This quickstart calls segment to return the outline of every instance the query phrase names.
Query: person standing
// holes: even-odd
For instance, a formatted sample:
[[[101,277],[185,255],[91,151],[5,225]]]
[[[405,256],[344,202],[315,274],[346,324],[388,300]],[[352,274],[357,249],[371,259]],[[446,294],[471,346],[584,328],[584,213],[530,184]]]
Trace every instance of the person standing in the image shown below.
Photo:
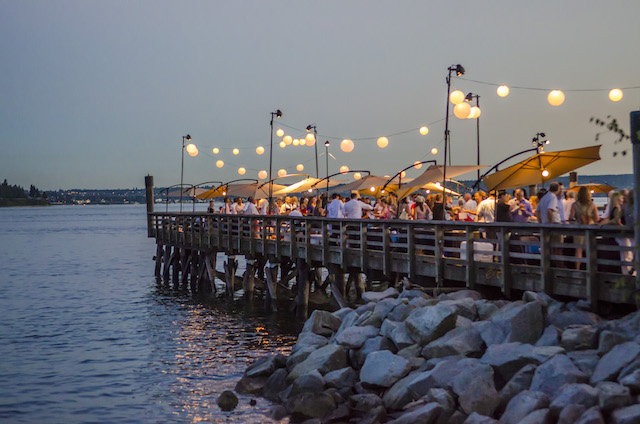
[[[477,222],[495,222],[495,197],[490,194],[487,198],[481,201],[478,206],[476,213],[477,218]]]
[[[536,211],[536,215],[538,222],[543,224],[556,223],[561,223],[560,212],[558,206],[558,198],[557,194],[559,190],[559,184],[556,182],[550,182],[549,191],[539,198],[538,205]]]
[[[346,218],[353,219],[361,219],[363,216],[363,210],[372,211],[373,207],[359,200],[357,193],[352,193],[349,201],[344,204],[344,214]]]
[[[567,190],[569,191],[566,191],[563,199],[562,200],[563,205],[563,209],[565,213],[565,222],[569,220],[572,207],[576,200],[576,196],[575,198],[576,193],[573,191]]]
[[[327,209],[327,218],[345,218],[345,212],[344,205],[342,202],[338,193],[334,193],[332,196],[332,201],[328,204]]]
[[[579,189],[577,199],[572,203],[569,216],[569,221],[581,225],[591,225],[597,223],[598,219],[598,215],[597,208],[592,201],[589,190],[584,186]],[[575,250],[575,258],[582,258],[583,248],[585,242],[585,235],[573,235],[573,243],[579,246]],[[580,263],[576,261],[576,269],[580,269]]]
[[[509,212],[510,216],[512,222],[524,223],[528,223],[530,220],[530,218],[533,214],[533,210],[532,205],[524,196],[524,191],[521,189],[517,189],[514,194],[514,198],[509,202],[510,208]]]
[[[242,210],[238,213],[248,215],[259,215],[259,212],[255,204],[255,200],[253,197],[249,197],[244,205]]]
[[[510,209],[508,202],[508,195],[506,191],[502,190],[498,194],[498,201],[496,207],[496,222],[511,222]]]

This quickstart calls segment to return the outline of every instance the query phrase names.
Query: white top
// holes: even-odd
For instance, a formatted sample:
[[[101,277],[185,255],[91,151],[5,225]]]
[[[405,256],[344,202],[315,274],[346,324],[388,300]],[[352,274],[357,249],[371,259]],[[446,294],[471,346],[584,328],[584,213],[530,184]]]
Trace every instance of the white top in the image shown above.
[[[564,221],[568,221],[570,216],[571,206],[575,203],[576,199],[574,198],[569,198],[567,199],[563,199],[562,202],[564,210]]]
[[[242,214],[249,215],[257,215],[260,213],[259,212],[256,206],[251,202],[246,202],[242,210]]]
[[[539,211],[540,219],[540,223],[544,224],[553,223],[561,223],[560,213],[558,209],[558,199],[556,195],[551,192],[547,192],[540,200],[538,204],[537,211]],[[547,210],[552,210],[552,221],[550,222],[548,218]]]
[[[480,203],[477,209],[477,222],[495,222],[495,198],[489,197]]]
[[[363,217],[363,210],[373,210],[373,207],[357,199],[351,199],[344,204],[344,212],[346,218],[355,219],[359,219]]]
[[[296,208],[288,214],[288,216],[301,217],[303,216],[299,209]]]
[[[285,214],[293,209],[293,205],[291,204],[283,203],[280,209],[280,214]]]
[[[259,213],[263,215],[266,215],[268,211],[268,200],[265,198],[264,198],[259,201],[258,206]]]
[[[327,218],[345,218],[345,210],[344,205],[340,199],[336,198],[329,203],[327,207]]]

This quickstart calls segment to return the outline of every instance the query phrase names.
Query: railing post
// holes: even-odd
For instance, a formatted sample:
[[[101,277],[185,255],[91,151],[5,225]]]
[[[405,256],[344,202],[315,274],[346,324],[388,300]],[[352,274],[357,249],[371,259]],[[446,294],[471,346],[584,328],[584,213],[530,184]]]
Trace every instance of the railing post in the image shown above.
[[[435,243],[435,278],[437,286],[441,286],[444,281],[444,267],[443,244],[443,230],[441,226],[436,223],[434,227]]]
[[[278,218],[276,218],[276,226],[275,230],[276,240],[276,256],[278,263],[281,261],[281,229],[282,221]]]
[[[340,250],[341,266],[344,271],[347,267],[347,235],[348,223],[340,220]]]
[[[596,273],[597,273],[597,245],[594,231],[586,228],[585,233],[585,247],[586,269],[586,293],[587,299],[593,311],[597,313],[598,307],[598,285]]]
[[[327,221],[323,219],[322,224],[322,246],[323,259],[325,267],[328,268],[329,266],[329,258],[330,260],[329,249],[330,246],[329,241],[329,229]]]
[[[297,234],[296,230],[295,219],[291,218],[290,221],[290,260],[293,261],[296,257],[297,259]]]
[[[469,226],[465,227],[466,235],[466,270],[467,288],[471,290],[475,289],[476,281],[476,268],[474,254],[474,228]]]
[[[363,273],[366,273],[368,268],[368,259],[367,238],[367,234],[368,224],[363,220],[360,224],[360,238],[361,260],[361,268]]]
[[[390,278],[391,269],[390,262],[390,229],[389,224],[385,222],[383,225],[383,229],[382,233],[383,239],[383,273],[385,276]]]
[[[510,298],[511,292],[511,280],[510,257],[510,234],[506,227],[501,227],[500,232],[501,259],[502,264],[501,283],[502,287],[502,291],[505,297]]]
[[[414,234],[414,224],[413,226],[410,221],[406,223],[407,237],[407,242],[408,264],[408,275],[410,280],[415,280],[416,272],[416,254]]]
[[[313,221],[309,219],[306,219],[305,222],[305,248],[306,264],[310,264],[312,259],[311,252],[311,228]]]
[[[550,295],[553,295],[551,276],[551,238],[550,229],[542,227],[540,233],[540,252],[541,258],[540,262],[541,280],[541,286],[544,292]]]

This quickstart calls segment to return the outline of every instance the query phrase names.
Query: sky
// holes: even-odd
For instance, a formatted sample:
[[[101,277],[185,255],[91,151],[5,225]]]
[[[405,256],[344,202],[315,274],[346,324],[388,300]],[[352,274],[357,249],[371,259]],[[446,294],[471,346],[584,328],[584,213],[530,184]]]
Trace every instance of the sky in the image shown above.
[[[307,124],[318,126],[319,177],[327,175],[324,140],[330,140],[329,174],[337,172],[342,165],[390,176],[417,160],[443,161],[448,67],[462,63],[467,73],[461,78],[452,78],[452,89],[479,94],[481,163],[490,166],[529,147],[537,132],[545,132],[550,142],[547,152],[602,144],[601,160],[578,170],[581,175],[632,173],[631,143],[616,144],[612,134],[595,135],[601,130],[588,120],[613,116],[628,133],[630,111],[640,110],[640,88],[624,90],[623,100],[613,103],[607,97],[610,88],[640,87],[640,55],[636,52],[640,33],[638,1],[545,0],[531,1],[280,1],[172,1],[0,0],[0,178],[14,184],[48,190],[81,188],[104,189],[144,187],[144,175],[153,175],[157,188],[180,183],[183,136],[189,134],[200,152],[195,158],[184,153],[184,182],[189,184],[257,177],[259,170],[269,170],[270,114],[280,109],[284,116],[274,122],[274,132],[280,127],[295,138],[304,135]],[[452,165],[476,164],[477,121],[449,118]],[[279,147],[280,140],[274,133],[273,168],[295,172],[297,163],[315,177],[315,147]],[[564,90],[567,100],[560,106],[550,106],[546,96],[550,89]],[[340,150],[340,140],[352,139],[356,146],[350,154]],[[496,94],[497,83],[513,87],[505,99]],[[389,146],[381,150],[375,143],[379,136],[388,136]],[[427,124],[429,134],[421,136],[417,129]],[[263,145],[267,152],[259,157],[254,149]],[[224,168],[216,168],[216,160],[224,160]],[[239,166],[248,171],[242,176],[237,173]]]

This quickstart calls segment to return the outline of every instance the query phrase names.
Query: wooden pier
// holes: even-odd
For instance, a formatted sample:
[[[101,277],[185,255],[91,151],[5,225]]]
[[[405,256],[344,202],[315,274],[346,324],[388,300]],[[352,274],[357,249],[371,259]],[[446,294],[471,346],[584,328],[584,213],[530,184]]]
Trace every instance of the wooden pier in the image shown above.
[[[298,316],[307,316],[310,291],[329,291],[339,306],[346,306],[349,286],[354,285],[358,295],[365,289],[364,276],[370,281],[388,281],[392,286],[402,281],[426,287],[484,289],[499,290],[508,299],[526,290],[545,292],[551,295],[587,300],[595,310],[600,302],[635,304],[635,278],[624,271],[634,263],[620,260],[621,252],[632,252],[631,244],[617,240],[633,240],[633,230],[616,226],[553,225],[436,221],[358,220],[305,217],[229,215],[200,213],[165,213],[148,211],[149,236],[156,239],[157,247],[155,272],[158,280],[190,287],[193,292],[206,295],[215,292],[215,277],[224,280],[228,296],[242,289],[246,298],[254,297],[257,284],[270,308],[277,308],[279,295],[295,296],[295,305]],[[241,276],[236,276],[238,255],[246,258],[246,272]],[[217,267],[218,252],[225,254],[221,272]],[[581,259],[575,256],[575,248],[583,248]],[[328,269],[328,276],[323,282],[321,268]]]

